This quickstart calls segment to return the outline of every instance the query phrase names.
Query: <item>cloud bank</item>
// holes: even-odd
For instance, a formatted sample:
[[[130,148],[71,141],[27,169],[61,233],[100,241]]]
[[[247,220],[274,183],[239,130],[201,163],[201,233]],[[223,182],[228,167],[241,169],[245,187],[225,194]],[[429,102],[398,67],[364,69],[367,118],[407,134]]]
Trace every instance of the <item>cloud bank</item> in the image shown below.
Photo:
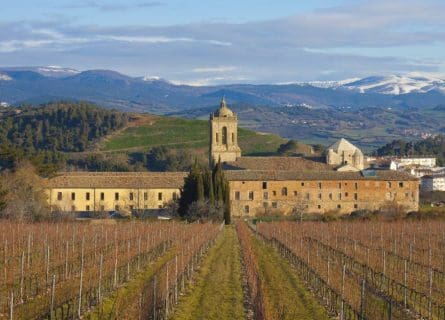
[[[445,2],[432,0],[402,0],[389,1],[377,0],[348,2],[347,4],[267,21],[255,21],[244,23],[193,23],[185,25],[155,26],[118,26],[78,25],[71,21],[23,21],[0,23],[0,60],[3,65],[41,65],[56,64],[84,69],[91,68],[113,69],[133,75],[155,74],[178,83],[200,83],[211,84],[235,82],[270,83],[312,80],[337,79],[375,74],[422,72],[444,73],[445,55]],[[76,6],[87,6],[101,10],[129,10],[131,6],[155,6],[165,4],[161,2],[142,2],[106,8],[101,1],[79,2]],[[378,55],[380,49],[387,54]]]

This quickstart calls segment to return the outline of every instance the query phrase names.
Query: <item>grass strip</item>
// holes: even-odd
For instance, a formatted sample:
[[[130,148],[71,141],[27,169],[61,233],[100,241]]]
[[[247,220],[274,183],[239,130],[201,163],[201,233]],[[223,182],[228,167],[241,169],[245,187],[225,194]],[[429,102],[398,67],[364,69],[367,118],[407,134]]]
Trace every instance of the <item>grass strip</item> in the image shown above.
[[[307,290],[302,282],[298,277],[289,262],[278,254],[276,251],[259,240],[255,238],[253,240],[253,248],[258,261],[260,277],[265,297],[265,306],[267,319],[294,320],[307,320],[311,319],[318,320],[330,319],[324,307],[320,305],[311,292]]]
[[[244,301],[242,285],[240,254],[240,246],[233,226],[229,226],[225,228],[222,236],[218,239],[216,244],[209,250],[201,265],[201,267],[195,281],[188,286],[186,293],[181,299],[175,312],[171,319],[180,320],[202,320],[231,319],[229,320],[245,319],[243,303]]]

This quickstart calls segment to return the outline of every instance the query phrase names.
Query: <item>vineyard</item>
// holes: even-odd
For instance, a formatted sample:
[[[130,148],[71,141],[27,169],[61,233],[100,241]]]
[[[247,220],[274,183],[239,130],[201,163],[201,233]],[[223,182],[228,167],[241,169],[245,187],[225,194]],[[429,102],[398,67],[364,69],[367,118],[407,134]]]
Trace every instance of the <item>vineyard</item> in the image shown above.
[[[273,222],[252,224],[238,221],[235,227],[211,223],[151,222],[131,222],[110,224],[62,223],[47,223],[29,224],[3,221],[0,225],[0,319],[237,319],[396,319],[445,319],[445,223],[440,221],[410,222],[336,222],[328,223],[306,222]]]
[[[267,242],[279,250],[282,255],[291,261],[299,275],[324,304],[332,314],[339,314],[341,319],[445,319],[445,223],[436,222],[412,222],[376,223],[370,222],[321,224],[317,223],[260,223],[257,227],[258,234]]]
[[[222,226],[213,224],[147,223],[125,223],[113,225],[86,225],[73,223],[47,224],[24,224],[3,222],[0,226],[3,244],[1,250],[0,319],[71,319],[75,318],[100,319],[137,319],[142,315],[151,319],[166,319],[172,306],[177,302],[179,292],[184,289],[186,281],[190,278],[203,255],[215,240]]]

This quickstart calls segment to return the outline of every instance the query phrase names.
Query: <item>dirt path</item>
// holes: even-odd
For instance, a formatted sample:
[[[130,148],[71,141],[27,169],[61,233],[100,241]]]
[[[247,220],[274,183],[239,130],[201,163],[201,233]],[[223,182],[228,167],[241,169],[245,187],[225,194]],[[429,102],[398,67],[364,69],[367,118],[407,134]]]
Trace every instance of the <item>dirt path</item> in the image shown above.
[[[276,251],[259,240],[254,238],[253,241],[253,249],[258,261],[260,277],[265,298],[265,308],[268,319],[311,320],[319,320],[330,319],[325,310],[304,286],[295,273],[288,261],[281,257]]]
[[[245,319],[243,303],[244,302],[242,284],[239,242],[233,226],[225,227],[223,235],[219,238],[217,243],[208,253],[203,262],[194,284],[190,285],[184,297],[181,298],[174,316],[170,319],[181,320],[199,320],[228,319],[232,320]]]

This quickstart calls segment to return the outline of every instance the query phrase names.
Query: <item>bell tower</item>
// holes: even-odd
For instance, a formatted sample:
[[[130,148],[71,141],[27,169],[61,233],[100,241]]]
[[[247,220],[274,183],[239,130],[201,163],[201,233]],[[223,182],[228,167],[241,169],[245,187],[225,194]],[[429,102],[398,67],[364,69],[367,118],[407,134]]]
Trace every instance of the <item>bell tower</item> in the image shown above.
[[[209,122],[210,132],[209,161],[209,165],[212,167],[219,159],[223,162],[227,162],[234,161],[241,156],[241,150],[238,145],[237,140],[237,115],[229,109],[223,96],[219,109],[210,114]]]

